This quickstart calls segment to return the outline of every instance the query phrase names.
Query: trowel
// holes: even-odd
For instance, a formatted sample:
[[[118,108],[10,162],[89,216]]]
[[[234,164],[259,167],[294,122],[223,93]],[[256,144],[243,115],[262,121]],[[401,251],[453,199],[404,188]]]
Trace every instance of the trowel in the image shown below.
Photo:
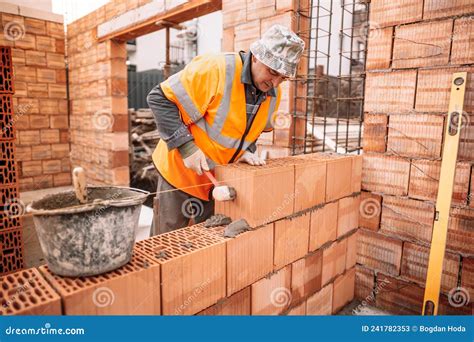
[[[212,197],[217,201],[230,201],[236,198],[236,190],[232,187],[224,185],[220,185],[211,172],[207,171],[206,171],[204,172],[209,179],[213,184],[214,188],[212,192]]]

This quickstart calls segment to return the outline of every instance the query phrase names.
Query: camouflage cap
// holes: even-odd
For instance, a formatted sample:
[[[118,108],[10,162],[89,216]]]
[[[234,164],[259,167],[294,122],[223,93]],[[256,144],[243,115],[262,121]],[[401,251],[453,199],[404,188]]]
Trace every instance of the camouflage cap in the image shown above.
[[[272,25],[263,35],[261,39],[251,44],[250,50],[256,58],[270,68],[287,77],[291,77],[295,76],[298,64],[305,45],[304,41],[293,32],[287,28],[281,25]]]

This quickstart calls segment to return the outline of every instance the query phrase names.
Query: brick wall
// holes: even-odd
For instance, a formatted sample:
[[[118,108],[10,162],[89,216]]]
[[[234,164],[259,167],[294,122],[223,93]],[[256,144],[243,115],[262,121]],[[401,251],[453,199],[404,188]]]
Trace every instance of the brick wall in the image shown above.
[[[364,152],[362,182],[361,223],[362,228],[358,245],[357,296],[372,303],[375,297],[376,304],[395,313],[421,314],[429,250],[432,234],[444,136],[444,129],[448,108],[452,73],[462,71],[469,72],[464,108],[468,124],[463,128],[456,172],[452,209],[450,217],[441,291],[440,313],[470,313],[469,305],[459,308],[450,307],[447,298],[449,291],[462,283],[462,275],[470,275],[469,263],[474,253],[474,215],[470,185],[472,185],[474,120],[474,80],[472,76],[474,61],[474,8],[469,1],[434,1],[373,1],[371,5],[367,68],[364,131]],[[473,298],[472,288],[464,286]]]
[[[280,24],[289,28],[296,32],[298,27],[297,23],[298,17],[296,11],[299,2],[302,8],[308,8],[306,1],[288,0],[246,0],[242,1],[222,0],[223,32],[222,51],[236,52],[241,50],[248,51],[251,43],[259,39],[268,28],[275,24]],[[293,81],[287,81],[281,84],[282,96],[280,106],[274,118],[274,131],[269,133],[263,133],[258,141],[259,151],[267,150],[270,158],[286,156],[292,154],[293,134],[296,138],[295,143],[300,146],[303,140],[305,125],[303,111],[306,107],[298,106],[299,102],[303,105],[303,101],[298,101],[296,109],[301,108],[301,118],[292,119],[292,114],[295,108],[295,104],[291,95],[298,84]],[[307,62],[306,58],[302,57],[298,70],[306,70]],[[299,94],[304,92],[304,85],[299,84]],[[301,27],[306,23],[304,17],[299,17],[302,22]],[[303,40],[308,44],[307,39],[302,36]]]
[[[20,190],[30,190],[71,184],[69,155],[68,114],[65,59],[64,54],[65,45],[64,28],[61,16],[7,4],[2,4],[1,11],[1,18],[0,45],[12,47],[14,78],[16,91],[13,98],[15,115],[14,120],[17,131],[16,150],[16,156],[19,168]]]
[[[88,182],[98,184],[129,185],[129,176],[127,87],[126,50],[125,43],[109,40],[99,43],[96,36],[97,26],[115,17],[149,2],[149,0],[133,1],[121,0],[110,2],[84,17],[68,25],[67,32],[68,45],[67,52],[69,67],[70,107],[71,162],[73,166],[79,165],[85,168],[87,174]]]

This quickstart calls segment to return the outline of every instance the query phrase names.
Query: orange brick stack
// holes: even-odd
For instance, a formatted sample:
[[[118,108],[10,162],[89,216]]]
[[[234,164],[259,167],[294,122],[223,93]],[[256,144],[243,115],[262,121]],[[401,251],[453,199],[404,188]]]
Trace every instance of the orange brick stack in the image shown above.
[[[251,43],[257,40],[274,24],[280,24],[298,32],[297,17],[299,16],[301,30],[309,30],[309,21],[306,16],[301,16],[297,13],[298,3],[291,0],[246,0],[242,1],[222,0],[223,28],[222,51],[237,52],[241,50],[248,51]],[[284,157],[292,154],[291,147],[294,143],[298,146],[302,145],[305,132],[305,124],[304,113],[306,107],[304,98],[294,100],[294,94],[297,86],[300,97],[305,91],[305,84],[298,82],[284,82],[281,86],[282,95],[279,109],[274,118],[274,131],[262,134],[258,141],[259,151],[267,150],[270,158]],[[299,4],[300,12],[309,11],[309,1],[301,0]],[[308,62],[306,57],[302,57],[298,70],[304,73],[306,69]],[[310,46],[306,37],[302,36],[306,41],[306,46]],[[298,113],[294,119],[293,115],[294,112]]]
[[[126,43],[109,40],[100,43],[97,38],[97,29],[98,25],[109,21],[118,16],[152,1],[148,0],[133,1],[117,0],[107,4],[68,25],[67,35],[68,41],[68,59],[71,108],[70,116],[71,158],[72,166],[81,165],[87,172],[88,182],[116,185],[129,185],[128,121],[127,92]]]
[[[429,248],[431,242],[445,128],[453,72],[468,71],[468,77],[464,107],[466,124],[462,132],[455,179],[452,207],[449,224],[441,291],[440,313],[463,313],[472,311],[472,302],[460,308],[450,307],[447,297],[451,289],[461,285],[473,296],[472,287],[463,285],[462,276],[469,273],[469,262],[474,254],[474,217],[472,191],[473,178],[474,90],[474,48],[469,42],[474,39],[474,8],[471,1],[380,1],[371,3],[369,40],[368,44],[364,131],[364,152],[362,182],[360,233],[356,274],[356,295],[373,305],[374,303],[395,313],[421,314]]]
[[[217,173],[219,179],[236,187],[238,201],[220,209],[238,219],[248,217],[254,228],[231,239],[224,236],[225,227],[206,228],[202,223],[146,239],[136,243],[132,260],[126,265],[116,270],[97,276],[72,278],[54,275],[45,264],[35,274],[49,284],[53,298],[58,298],[59,310],[66,315],[117,314],[134,315],[138,314],[169,315],[281,315],[316,315],[336,313],[354,298],[356,278],[356,255],[359,221],[361,157],[324,154],[314,154],[270,160],[266,167],[231,165],[220,168]],[[11,288],[0,289],[0,297],[6,302],[13,302]],[[337,183],[332,180],[331,174],[345,177],[344,181]],[[23,313],[9,310],[6,314]],[[254,205],[249,207],[242,199]],[[419,277],[419,273],[413,272],[413,277]]]
[[[12,102],[15,113],[13,118],[16,128],[16,154],[19,170],[20,190],[31,190],[71,184],[69,153],[69,134],[66,74],[64,25],[49,15],[45,17],[37,11],[30,10],[26,15],[11,14],[5,12],[1,14],[2,27],[8,27],[12,30],[5,29],[0,32],[0,45],[10,46],[12,50],[13,75],[15,83],[15,94]]]
[[[23,242],[22,221],[21,216],[24,209],[19,198],[17,161],[15,154],[15,145],[16,131],[13,106],[14,82],[13,83],[12,53],[10,47],[0,47],[0,69],[2,84],[0,84],[0,124],[1,128],[0,141],[1,148],[0,157],[0,275],[10,273],[23,268],[23,252],[24,246]]]
[[[237,196],[234,201],[216,202],[216,212],[227,215],[234,219],[245,218],[254,229],[227,240],[227,295],[229,300],[235,292],[251,286],[251,301],[250,310],[252,315],[265,314],[331,314],[337,312],[354,297],[357,238],[356,232],[359,226],[359,216],[362,158],[358,156],[346,156],[331,154],[311,154],[270,160],[263,167],[235,164],[216,168],[216,176],[219,181],[236,189]],[[224,228],[220,227],[206,230],[222,238]]]

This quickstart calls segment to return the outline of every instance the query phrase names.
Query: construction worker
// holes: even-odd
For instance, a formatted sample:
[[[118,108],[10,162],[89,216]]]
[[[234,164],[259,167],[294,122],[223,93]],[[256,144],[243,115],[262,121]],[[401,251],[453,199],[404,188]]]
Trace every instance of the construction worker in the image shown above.
[[[214,202],[211,196],[212,184],[205,172],[211,170],[216,164],[223,165],[239,161],[254,165],[264,165],[265,161],[256,154],[256,141],[262,132],[272,130],[272,119],[278,108],[281,94],[279,87],[280,83],[295,75],[298,63],[304,48],[304,42],[293,32],[281,25],[274,25],[257,41],[250,45],[250,52],[207,54],[195,57],[184,69],[153,88],[147,98],[148,105],[154,113],[161,139],[151,157],[159,173],[157,190],[158,216],[151,230],[151,236],[177,229],[188,225],[191,216],[198,224],[214,214]]]

